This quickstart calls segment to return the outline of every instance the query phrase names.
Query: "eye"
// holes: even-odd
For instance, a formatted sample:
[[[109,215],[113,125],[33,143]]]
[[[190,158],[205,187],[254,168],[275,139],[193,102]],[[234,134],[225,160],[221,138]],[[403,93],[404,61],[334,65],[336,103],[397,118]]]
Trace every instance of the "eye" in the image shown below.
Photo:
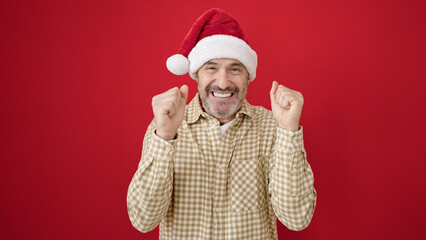
[[[233,73],[237,73],[241,72],[241,69],[239,68],[231,68],[231,72]]]

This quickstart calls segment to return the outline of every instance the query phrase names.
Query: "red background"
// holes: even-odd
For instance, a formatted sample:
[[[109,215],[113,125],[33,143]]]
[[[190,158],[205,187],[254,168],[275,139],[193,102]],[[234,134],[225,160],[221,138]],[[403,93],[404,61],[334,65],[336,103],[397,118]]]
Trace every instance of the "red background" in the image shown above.
[[[315,186],[318,192],[317,208],[310,226],[302,232],[291,232],[279,223],[279,239],[426,239],[425,147],[426,11],[426,2],[410,0],[376,0],[248,1],[145,1],[1,1],[0,10],[1,108],[0,239],[158,239],[158,229],[143,235],[131,226],[126,209],[126,191],[139,162],[143,134],[152,118],[151,97],[172,87],[189,84],[191,97],[196,93],[196,83],[187,76],[176,77],[165,69],[166,58],[175,53],[189,28],[200,14],[211,7],[223,8],[239,20],[252,46],[259,55],[258,78],[249,86],[248,101],[270,108],[269,91],[273,79],[304,94],[305,102],[301,123],[304,127],[305,145],[315,177]]]

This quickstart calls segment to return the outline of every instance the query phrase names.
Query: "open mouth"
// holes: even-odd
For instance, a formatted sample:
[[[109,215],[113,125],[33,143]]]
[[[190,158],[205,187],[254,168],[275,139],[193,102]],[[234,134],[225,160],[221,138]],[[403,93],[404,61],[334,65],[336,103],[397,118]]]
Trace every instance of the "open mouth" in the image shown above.
[[[212,91],[211,94],[215,97],[222,98],[226,98],[231,97],[235,94],[231,92],[230,94],[230,92],[226,93],[221,93]]]

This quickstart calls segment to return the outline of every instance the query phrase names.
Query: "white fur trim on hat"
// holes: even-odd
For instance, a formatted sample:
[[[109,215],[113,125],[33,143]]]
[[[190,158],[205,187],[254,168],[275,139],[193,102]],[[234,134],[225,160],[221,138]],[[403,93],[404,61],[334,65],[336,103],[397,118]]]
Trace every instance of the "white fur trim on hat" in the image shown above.
[[[220,58],[230,58],[235,59],[241,62],[246,68],[249,74],[249,78],[251,81],[255,79],[256,75],[257,61],[257,55],[255,51],[251,49],[247,43],[241,39],[233,36],[227,35],[211,35],[213,36],[206,37],[200,40],[188,55],[189,65],[189,73],[191,77],[196,80],[196,73],[202,65],[210,60]]]

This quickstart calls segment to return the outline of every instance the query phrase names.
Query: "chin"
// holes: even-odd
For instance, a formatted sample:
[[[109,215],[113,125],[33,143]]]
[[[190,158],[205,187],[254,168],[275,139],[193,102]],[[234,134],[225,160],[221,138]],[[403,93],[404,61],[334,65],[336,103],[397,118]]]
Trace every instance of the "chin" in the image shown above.
[[[233,115],[239,110],[241,106],[238,104],[233,104],[233,105],[226,109],[218,109],[212,108],[214,109],[208,109],[211,114],[212,115],[217,118],[227,118]]]

